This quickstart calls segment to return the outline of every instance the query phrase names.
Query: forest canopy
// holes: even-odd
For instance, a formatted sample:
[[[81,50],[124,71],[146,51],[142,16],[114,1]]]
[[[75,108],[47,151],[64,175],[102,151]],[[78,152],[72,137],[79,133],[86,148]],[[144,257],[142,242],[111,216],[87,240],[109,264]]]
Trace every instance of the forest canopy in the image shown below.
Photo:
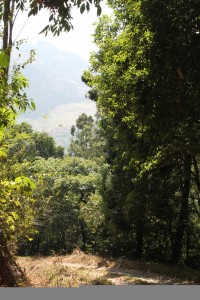
[[[97,52],[92,54],[90,60],[91,68],[82,75],[84,80],[91,88],[91,94],[97,98],[97,105],[101,114],[100,124],[107,142],[107,161],[110,165],[111,171],[111,186],[105,192],[104,201],[108,204],[107,217],[109,222],[125,235],[132,232],[132,253],[141,258],[162,260],[176,263],[183,261],[194,264],[200,250],[196,243],[199,235],[199,114],[200,104],[199,100],[200,90],[199,82],[200,70],[199,64],[200,32],[198,1],[169,1],[165,3],[158,1],[119,1],[107,1],[114,10],[114,18],[103,16],[95,28],[94,41],[98,48]]]

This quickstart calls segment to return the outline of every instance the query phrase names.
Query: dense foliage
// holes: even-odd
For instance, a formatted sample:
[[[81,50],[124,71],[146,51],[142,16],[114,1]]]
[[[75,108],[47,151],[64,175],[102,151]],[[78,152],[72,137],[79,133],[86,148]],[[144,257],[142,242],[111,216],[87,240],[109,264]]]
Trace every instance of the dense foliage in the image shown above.
[[[62,147],[57,147],[51,137],[44,133],[34,132],[29,124],[23,123],[8,128],[5,137],[5,145],[7,142],[7,168],[9,167],[10,176],[14,178],[16,176],[25,176],[30,177],[35,186],[35,190],[32,194],[32,198],[34,202],[34,209],[33,213],[29,212],[30,216],[34,217],[34,230],[32,236],[26,237],[23,230],[18,239],[18,253],[25,254],[37,254],[35,253],[49,254],[53,252],[71,252],[75,247],[79,246],[85,249],[93,249],[92,245],[95,238],[94,234],[103,221],[103,214],[100,201],[102,199],[98,193],[98,186],[100,185],[101,177],[99,173],[101,168],[95,160],[89,160],[77,157],[64,156]],[[99,211],[95,211],[97,207]]]
[[[109,3],[114,10],[114,18],[102,17],[97,25],[94,35],[94,41],[98,47],[98,51],[91,56],[91,69],[85,72],[83,79],[92,89],[90,94],[92,99],[97,100],[97,104],[101,113],[101,126],[107,141],[107,161],[110,165],[110,184],[104,191],[103,199],[107,205],[106,218],[111,227],[125,236],[129,233],[129,240],[132,244],[130,251],[133,256],[176,263],[183,261],[190,264],[198,265],[200,261],[199,250],[199,176],[198,162],[199,158],[199,119],[200,111],[199,100],[200,88],[199,84],[200,66],[195,62],[199,61],[200,38],[199,33],[199,13],[197,1],[168,1],[164,3],[158,1],[110,0]]]

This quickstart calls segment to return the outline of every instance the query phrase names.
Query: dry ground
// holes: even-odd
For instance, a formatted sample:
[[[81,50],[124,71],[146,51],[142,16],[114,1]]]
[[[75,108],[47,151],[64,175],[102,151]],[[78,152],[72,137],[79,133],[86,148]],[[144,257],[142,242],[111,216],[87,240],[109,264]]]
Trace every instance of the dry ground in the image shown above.
[[[179,271],[172,268],[160,265],[154,265],[145,263],[130,261],[124,258],[122,258],[115,260],[107,260],[99,256],[85,254],[79,250],[75,250],[72,255],[60,256],[38,257],[18,257],[17,261],[20,266],[25,272],[33,287],[77,287],[83,285],[133,285],[137,284],[158,285],[191,284],[198,284],[200,281],[199,272],[194,272],[192,276],[188,272]],[[169,274],[167,276],[161,274]],[[179,275],[178,277],[174,275]]]

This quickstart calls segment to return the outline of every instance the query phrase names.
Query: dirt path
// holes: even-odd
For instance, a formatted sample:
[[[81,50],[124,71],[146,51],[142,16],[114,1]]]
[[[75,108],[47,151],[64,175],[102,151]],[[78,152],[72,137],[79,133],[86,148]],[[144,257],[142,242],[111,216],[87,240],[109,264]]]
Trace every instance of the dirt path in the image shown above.
[[[115,285],[122,285],[145,284],[150,284],[148,285],[157,284],[161,285],[180,284],[186,284],[189,282],[185,282],[178,280],[165,276],[161,276],[157,274],[150,272],[146,272],[132,269],[117,268],[110,266],[105,267],[107,266],[102,267],[94,266],[93,267],[85,265],[84,263],[77,263],[63,262],[62,265],[65,266],[75,269],[85,271],[92,276],[94,276],[98,277],[103,276],[105,277]]]
[[[40,257],[20,257],[16,260],[25,272],[33,287],[77,287],[83,285],[101,285],[105,284],[118,285],[134,285],[138,284],[143,285],[163,285],[192,284],[192,282],[184,281],[176,278],[172,278],[147,271],[142,271],[132,267],[126,267],[126,263],[122,260],[113,261],[109,261],[97,256],[88,255],[81,252],[82,253],[73,253],[72,255],[62,256]]]

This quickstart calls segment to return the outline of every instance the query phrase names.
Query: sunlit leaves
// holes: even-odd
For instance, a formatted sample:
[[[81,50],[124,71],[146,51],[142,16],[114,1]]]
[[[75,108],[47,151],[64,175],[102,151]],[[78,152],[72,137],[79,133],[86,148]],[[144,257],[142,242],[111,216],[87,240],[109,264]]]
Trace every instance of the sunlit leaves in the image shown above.
[[[1,181],[0,190],[1,194],[0,203],[0,219],[4,221],[3,231],[6,236],[12,236],[16,238],[21,234],[25,235],[29,238],[31,233],[35,232],[33,225],[35,214],[36,199],[32,196],[36,193],[36,185],[34,181],[27,176],[25,176],[29,171],[30,165],[29,161],[35,159],[37,154],[37,147],[33,141],[37,138],[39,143],[39,136],[33,132],[31,126],[25,123],[18,125],[13,125],[6,129],[2,132],[0,152],[1,175]],[[48,135],[46,137],[48,140]]]
[[[103,203],[101,195],[97,192],[95,193],[90,195],[87,202],[85,203],[81,203],[80,210],[80,214],[93,234],[95,234],[98,230],[100,225],[101,226],[103,223],[105,218],[104,214]]]
[[[36,105],[34,101],[31,101],[30,105],[33,111],[34,110],[36,109]]]
[[[15,235],[15,238],[19,234],[21,230],[28,233],[31,229],[30,225],[33,221],[32,199],[30,197],[35,187],[34,183],[28,178],[24,177],[19,177],[13,181],[5,180],[1,180],[0,185],[1,196],[0,199],[0,218],[3,223],[2,229],[5,235],[10,237]],[[1,176],[2,179],[2,173]]]
[[[6,51],[0,51],[0,68],[7,68],[9,65],[9,56],[4,52]]]
[[[20,176],[20,177],[15,178],[15,188],[22,193],[23,193],[27,196],[30,196],[33,192],[33,191],[36,187],[35,183],[29,178],[24,176]]]
[[[31,50],[29,58],[24,62],[20,65],[15,64],[10,72],[8,78],[5,71],[9,66],[9,62],[10,60],[9,55],[7,55],[5,51],[1,51],[0,56],[0,71],[1,75],[0,88],[0,125],[7,126],[15,117],[18,111],[25,112],[27,108],[31,109],[35,109],[35,105],[33,100],[30,102],[25,92],[25,90],[29,85],[28,79],[22,75],[21,70],[23,68],[28,64],[33,62],[35,54],[34,50]]]

